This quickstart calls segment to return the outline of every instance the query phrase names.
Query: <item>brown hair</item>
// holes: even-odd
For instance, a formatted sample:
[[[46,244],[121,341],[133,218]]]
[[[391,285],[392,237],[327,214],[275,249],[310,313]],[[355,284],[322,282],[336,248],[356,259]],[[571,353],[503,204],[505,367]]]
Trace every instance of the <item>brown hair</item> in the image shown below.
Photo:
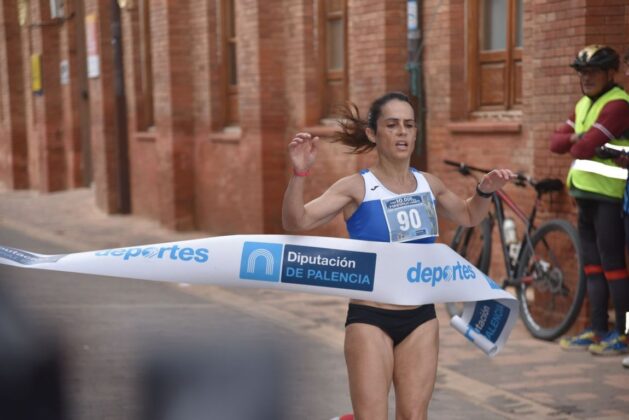
[[[627,64],[629,64],[629,48],[625,53],[623,57],[623,61]]]
[[[370,141],[366,133],[366,129],[370,128],[377,133],[377,121],[382,113],[382,107],[392,100],[397,100],[411,104],[409,99],[404,93],[398,92],[390,92],[374,100],[370,107],[368,115],[366,120],[361,118],[358,107],[351,102],[343,106],[340,111],[341,115],[339,122],[341,130],[334,133],[332,141],[344,144],[352,149],[350,153],[359,154],[370,151],[377,145]]]

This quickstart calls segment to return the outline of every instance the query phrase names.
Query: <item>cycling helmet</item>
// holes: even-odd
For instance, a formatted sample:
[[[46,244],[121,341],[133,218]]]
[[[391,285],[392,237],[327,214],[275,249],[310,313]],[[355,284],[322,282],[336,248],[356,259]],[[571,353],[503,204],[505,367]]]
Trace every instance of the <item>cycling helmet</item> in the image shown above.
[[[617,52],[613,48],[606,46],[594,44],[586,47],[579,51],[575,59],[571,65],[574,69],[578,70],[586,68],[599,68],[603,70],[608,70],[610,69],[619,70],[620,58]]]

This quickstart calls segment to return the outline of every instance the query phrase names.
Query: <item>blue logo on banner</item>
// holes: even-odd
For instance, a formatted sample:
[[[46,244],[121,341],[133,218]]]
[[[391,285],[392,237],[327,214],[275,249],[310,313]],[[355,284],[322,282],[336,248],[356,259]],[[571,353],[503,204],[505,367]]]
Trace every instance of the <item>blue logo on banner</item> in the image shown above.
[[[302,246],[286,245],[284,253],[281,283],[287,283],[308,285],[365,291],[373,291],[376,259],[376,253],[370,253]]]
[[[102,250],[95,253],[94,255],[100,257],[121,257],[125,261],[142,257],[147,259],[181,261],[183,262],[194,261],[198,263],[204,263],[208,261],[209,257],[209,250],[206,248],[200,248],[182,247],[178,244],[172,244],[159,247],[144,247],[122,248]]]
[[[462,264],[458,260],[455,265],[433,266],[426,266],[422,265],[422,262],[417,262],[416,266],[409,267],[407,271],[407,281],[413,283],[427,283],[434,287],[442,281],[448,282],[452,281],[453,282],[465,280],[472,280],[477,278],[473,268],[470,264]]]
[[[475,306],[474,312],[469,324],[477,333],[481,334],[494,343],[495,343],[502,332],[510,313],[510,309],[506,306],[494,300],[478,301]]]
[[[274,282],[278,282],[280,278],[280,272],[283,244],[252,242],[244,242],[240,268],[240,278],[245,279]]]

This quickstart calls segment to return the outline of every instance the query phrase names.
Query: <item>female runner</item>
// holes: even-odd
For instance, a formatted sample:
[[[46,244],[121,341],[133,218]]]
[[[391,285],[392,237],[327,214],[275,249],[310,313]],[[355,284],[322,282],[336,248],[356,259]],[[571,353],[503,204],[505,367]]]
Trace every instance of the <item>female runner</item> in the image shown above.
[[[282,217],[283,225],[287,231],[302,231],[315,228],[332,220],[339,213],[343,214],[350,238],[363,240],[430,243],[435,241],[438,231],[435,214],[440,213],[459,225],[470,226],[478,224],[487,215],[491,193],[516,176],[508,169],[494,170],[483,176],[477,187],[475,196],[465,199],[457,197],[436,176],[410,168],[410,159],[415,145],[416,133],[415,113],[407,97],[403,93],[393,92],[376,99],[372,104],[366,121],[361,119],[356,107],[346,107],[335,140],[350,147],[355,154],[376,149],[378,160],[372,167],[339,180],[316,199],[304,204],[304,186],[306,177],[315,162],[319,139],[307,133],[298,133],[287,146],[294,173],[285,192]],[[348,310],[344,345],[354,417],[359,420],[387,419],[389,389],[395,387],[396,419],[425,419],[427,411],[435,383],[438,357],[438,324],[433,304],[411,307],[351,299]],[[393,215],[383,210],[388,200],[411,193],[426,198],[395,210]],[[414,208],[414,214],[421,214],[422,227],[429,226],[423,233],[407,228],[409,212]]]

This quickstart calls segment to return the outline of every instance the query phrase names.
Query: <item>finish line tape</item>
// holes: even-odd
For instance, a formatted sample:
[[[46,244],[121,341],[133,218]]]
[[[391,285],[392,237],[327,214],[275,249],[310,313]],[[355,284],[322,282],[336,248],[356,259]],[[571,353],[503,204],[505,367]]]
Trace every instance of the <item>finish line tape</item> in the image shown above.
[[[503,347],[517,319],[518,313],[518,302],[513,296],[503,290],[488,277],[444,244],[403,244],[308,236],[266,235],[235,235],[176,242],[57,255],[44,255],[18,249],[0,246],[0,263],[20,267],[145,280],[197,284],[208,284],[232,287],[253,287],[333,295],[399,305],[417,305],[448,302],[465,302],[463,314],[452,318],[451,325],[488,355],[493,357]]]

